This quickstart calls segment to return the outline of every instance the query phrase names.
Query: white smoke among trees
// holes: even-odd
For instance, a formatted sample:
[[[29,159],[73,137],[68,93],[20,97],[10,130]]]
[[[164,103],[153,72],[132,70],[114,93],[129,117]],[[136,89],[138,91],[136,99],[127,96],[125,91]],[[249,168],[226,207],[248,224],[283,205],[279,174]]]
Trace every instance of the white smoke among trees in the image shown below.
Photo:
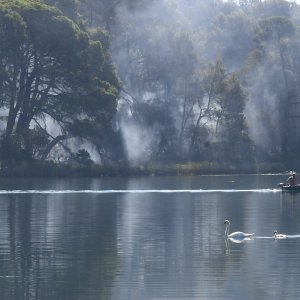
[[[110,48],[115,66],[122,82],[122,90],[120,94],[115,128],[122,137],[128,160],[133,164],[152,160],[165,161],[197,161],[214,160],[220,162],[227,159],[233,162],[253,161],[253,155],[262,156],[266,159],[281,159],[292,154],[292,149],[300,145],[299,118],[298,112],[300,77],[300,36],[297,28],[300,24],[300,8],[296,2],[281,0],[228,0],[156,0],[148,1],[142,0],[128,1],[86,0],[80,2],[80,12],[87,27],[102,26],[108,30],[111,42]]]
[[[189,140],[200,128],[198,140],[203,145],[198,147],[198,157],[205,153],[205,145],[209,148],[220,144],[213,132],[218,121],[219,99],[212,105],[210,113],[197,125],[197,117],[204,109],[204,78],[210,67],[220,60],[224,65],[226,77],[235,72],[247,97],[244,113],[248,131],[257,148],[269,154],[282,152],[283,137],[282,128],[283,124],[282,107],[287,91],[283,83],[283,67],[286,73],[296,72],[288,53],[292,47],[299,49],[299,43],[291,44],[283,34],[278,46],[275,39],[263,45],[257,41],[257,31],[262,21],[272,17],[281,17],[283,21],[298,22],[299,7],[286,1],[226,1],[197,1],[165,0],[152,2],[143,10],[128,11],[124,6],[119,6],[117,25],[112,44],[115,62],[126,90],[133,94],[137,103],[145,103],[150,106],[164,106],[177,132],[176,137],[172,136],[172,144],[178,151],[182,146],[188,159]],[[137,124],[134,133],[139,129],[153,139],[153,135],[149,134],[152,127],[142,122]],[[125,121],[121,127],[127,132]],[[221,93],[215,97],[225,97]],[[293,81],[288,77],[289,85]],[[148,149],[152,149],[150,140]],[[153,97],[145,97],[145,94]],[[139,112],[142,119],[143,114]]]

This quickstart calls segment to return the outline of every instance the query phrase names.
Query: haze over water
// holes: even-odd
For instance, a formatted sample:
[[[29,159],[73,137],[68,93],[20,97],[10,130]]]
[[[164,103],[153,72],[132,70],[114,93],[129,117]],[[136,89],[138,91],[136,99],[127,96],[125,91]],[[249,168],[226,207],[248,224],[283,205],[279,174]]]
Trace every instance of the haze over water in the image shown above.
[[[0,188],[0,291],[3,299],[196,299],[298,299],[300,294],[300,194],[282,194],[276,185],[286,176],[267,176],[213,176],[136,178],[131,179],[67,180],[2,180]],[[231,220],[230,231],[256,232],[256,239],[242,243],[224,242],[224,219]],[[275,241],[272,237],[274,229],[289,235],[288,239]]]

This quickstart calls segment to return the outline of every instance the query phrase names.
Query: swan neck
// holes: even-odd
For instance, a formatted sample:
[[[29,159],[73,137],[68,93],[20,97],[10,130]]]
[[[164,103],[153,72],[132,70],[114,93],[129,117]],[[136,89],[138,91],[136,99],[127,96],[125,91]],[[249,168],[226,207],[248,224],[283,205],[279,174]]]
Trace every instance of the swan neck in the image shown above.
[[[227,237],[229,233],[229,227],[230,223],[226,223],[225,233],[225,237]]]

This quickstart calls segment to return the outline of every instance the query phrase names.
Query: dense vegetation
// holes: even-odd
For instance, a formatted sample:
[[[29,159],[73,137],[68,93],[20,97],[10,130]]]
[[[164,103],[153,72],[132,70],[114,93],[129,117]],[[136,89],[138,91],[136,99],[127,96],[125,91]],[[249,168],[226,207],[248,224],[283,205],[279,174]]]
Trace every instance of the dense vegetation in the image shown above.
[[[282,0],[242,0],[238,1],[204,0],[150,0],[0,0],[0,57],[1,153],[2,170],[9,170],[17,164],[26,170],[28,165],[38,168],[44,165],[51,170],[54,165],[66,163],[79,168],[81,173],[96,175],[126,173],[131,165],[134,173],[176,173],[281,170],[300,167],[300,158],[297,151],[300,146],[300,5]]]

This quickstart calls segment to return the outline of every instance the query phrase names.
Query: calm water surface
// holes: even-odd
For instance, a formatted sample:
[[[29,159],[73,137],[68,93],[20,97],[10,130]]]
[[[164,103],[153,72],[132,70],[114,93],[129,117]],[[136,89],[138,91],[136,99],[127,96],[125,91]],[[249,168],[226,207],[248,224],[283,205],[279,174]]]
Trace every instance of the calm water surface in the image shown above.
[[[261,176],[214,176],[138,178],[130,179],[58,180],[7,180],[2,179],[0,185],[0,291],[1,299],[11,300],[24,299],[86,300],[97,299],[300,299],[300,194],[282,194],[275,186],[286,176]],[[256,239],[242,243],[224,242],[224,218],[231,221],[230,231],[256,232]],[[289,239],[273,241],[272,234],[275,229],[289,235]]]

